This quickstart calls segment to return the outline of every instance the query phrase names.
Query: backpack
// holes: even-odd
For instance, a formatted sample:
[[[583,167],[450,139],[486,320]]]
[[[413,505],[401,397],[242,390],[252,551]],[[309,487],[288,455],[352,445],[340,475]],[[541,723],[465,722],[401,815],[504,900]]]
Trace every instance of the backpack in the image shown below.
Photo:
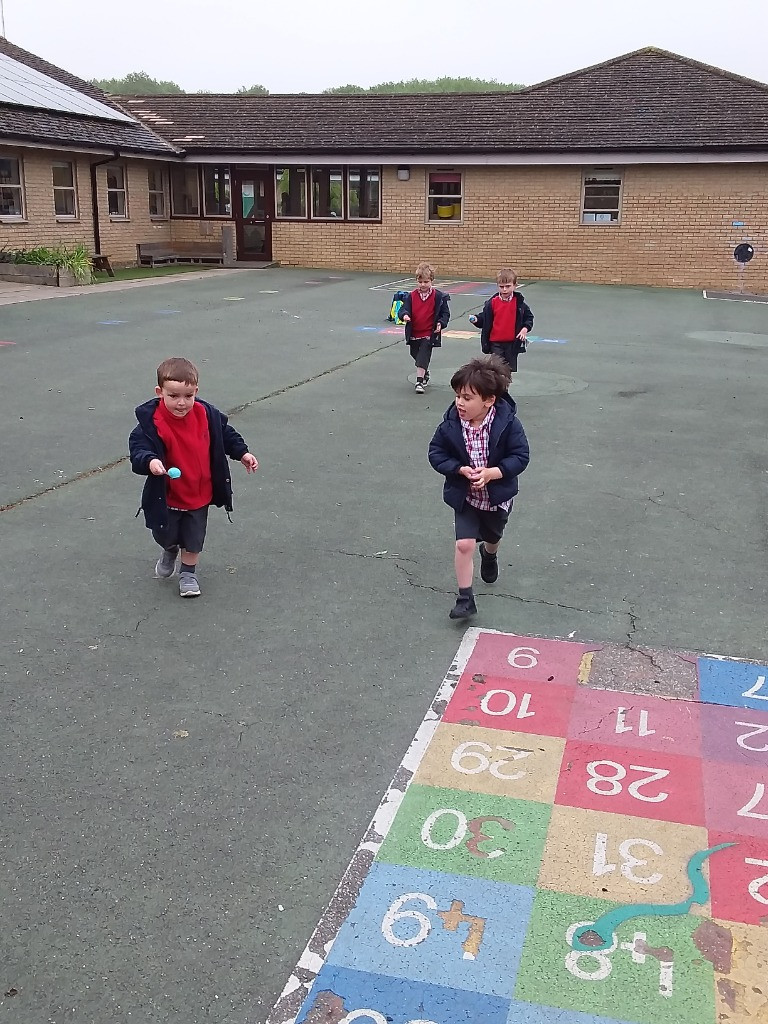
[[[401,326],[404,322],[398,317],[404,300],[408,297],[408,291],[403,290],[399,290],[394,292],[390,309],[387,320]]]

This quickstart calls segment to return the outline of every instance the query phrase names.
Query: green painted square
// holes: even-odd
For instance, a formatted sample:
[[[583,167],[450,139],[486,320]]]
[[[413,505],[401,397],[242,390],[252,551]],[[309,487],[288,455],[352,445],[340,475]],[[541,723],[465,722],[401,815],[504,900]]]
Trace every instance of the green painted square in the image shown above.
[[[459,790],[419,785],[414,783],[409,788],[377,858],[381,861],[502,882],[532,885],[536,882],[547,834],[552,805]]]
[[[621,1020],[643,1024],[716,1024],[713,967],[702,958],[691,936],[702,924],[703,918],[689,915],[677,917],[640,917],[625,921],[614,935],[613,952],[574,952],[567,937],[570,927],[593,922],[602,914],[616,907],[615,903],[539,889],[536,895],[515,989],[516,999],[607,1017],[620,1016]],[[671,972],[663,963],[672,963]]]

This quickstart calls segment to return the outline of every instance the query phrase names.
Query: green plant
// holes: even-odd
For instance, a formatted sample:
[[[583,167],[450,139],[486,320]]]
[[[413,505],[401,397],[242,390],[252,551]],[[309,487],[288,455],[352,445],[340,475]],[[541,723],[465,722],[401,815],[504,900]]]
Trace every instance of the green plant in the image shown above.
[[[86,246],[80,243],[70,247],[63,245],[52,247],[40,246],[29,249],[23,249],[10,253],[13,262],[17,264],[47,265],[70,271],[78,282],[82,284],[92,283],[93,275],[93,268],[90,255]]]

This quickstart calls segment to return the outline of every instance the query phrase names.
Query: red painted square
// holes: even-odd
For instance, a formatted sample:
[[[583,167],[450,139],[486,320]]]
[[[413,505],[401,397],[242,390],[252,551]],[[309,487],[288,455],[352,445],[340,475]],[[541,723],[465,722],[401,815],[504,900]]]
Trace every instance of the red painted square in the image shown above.
[[[568,740],[564,752],[556,797],[557,804],[693,825],[705,825],[701,773],[701,762],[697,758],[654,751],[641,751],[603,744],[592,744]]]
[[[710,704],[701,704],[702,755],[705,760],[721,761],[752,765],[757,767],[764,766],[768,771],[768,713],[742,708]]]
[[[704,761],[703,771],[706,817],[707,828],[739,835],[768,839],[768,769],[749,765],[720,762]]]
[[[552,683],[575,686],[578,682],[582,658],[585,653],[600,649],[595,645],[589,645],[560,640],[550,640],[507,634],[481,633],[478,639],[463,674],[471,677],[478,673],[490,676],[516,680],[530,684],[539,683]]]
[[[489,728],[562,737],[566,736],[575,689],[554,684],[527,683],[478,673],[475,679],[466,673],[461,678],[443,716],[443,721],[466,725],[478,725]]]
[[[699,713],[700,705],[689,701],[665,699],[622,692],[593,690],[581,686],[576,692],[568,734],[568,738],[591,743],[602,743],[640,750],[667,752],[695,757],[700,756],[701,746]]]
[[[768,841],[709,830],[709,847],[728,842],[736,844],[709,857],[712,917],[759,926],[768,922]]]

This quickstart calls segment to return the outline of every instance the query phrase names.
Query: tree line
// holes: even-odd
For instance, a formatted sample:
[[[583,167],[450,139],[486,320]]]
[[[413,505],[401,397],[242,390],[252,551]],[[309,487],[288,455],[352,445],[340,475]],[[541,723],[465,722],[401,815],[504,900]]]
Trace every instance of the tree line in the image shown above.
[[[321,90],[323,95],[346,94],[402,94],[425,93],[480,92],[500,92],[517,91],[523,88],[521,84],[500,82],[494,79],[485,79],[466,77],[442,77],[432,80],[414,78],[406,81],[380,83],[369,87],[349,84]],[[102,79],[92,79],[90,83],[108,93],[126,95],[149,94],[188,94],[176,82],[156,79],[143,71],[130,72],[122,78]],[[234,95],[269,95],[269,90],[259,83],[248,86],[242,86],[235,91]],[[197,90],[195,94],[207,94],[210,90]]]

